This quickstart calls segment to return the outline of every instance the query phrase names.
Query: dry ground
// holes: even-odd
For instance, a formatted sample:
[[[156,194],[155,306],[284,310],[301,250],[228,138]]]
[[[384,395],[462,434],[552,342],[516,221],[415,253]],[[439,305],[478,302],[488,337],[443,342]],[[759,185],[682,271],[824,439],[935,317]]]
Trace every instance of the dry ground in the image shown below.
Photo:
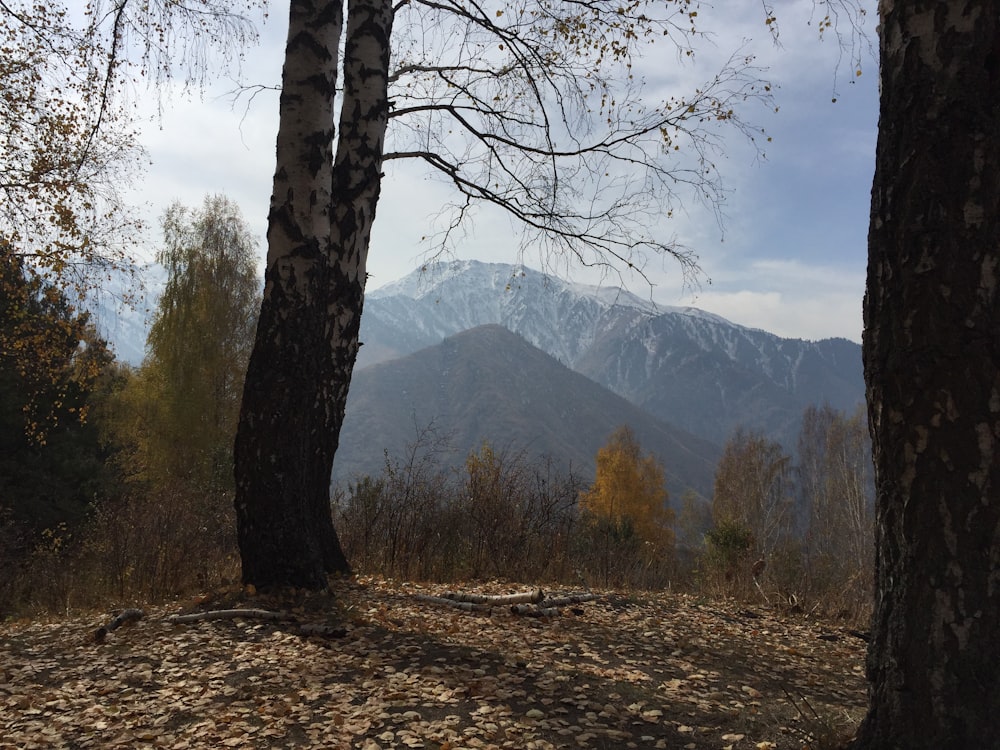
[[[463,612],[415,600],[415,593],[441,593],[446,587],[365,579],[336,583],[333,596],[291,594],[278,601],[239,592],[147,610],[146,618],[95,643],[94,632],[111,614],[0,626],[0,748],[394,748],[673,748],[763,750],[836,747],[826,733],[850,731],[863,714],[866,694],[862,671],[864,642],[835,624],[683,595],[603,592],[598,600],[563,608],[561,616],[545,619],[517,616],[500,607],[488,615]],[[238,619],[170,626],[161,619],[171,613],[237,605],[288,608],[300,622],[338,623],[347,631],[335,637],[302,637],[291,624]],[[505,593],[529,588],[483,583],[463,590]]]

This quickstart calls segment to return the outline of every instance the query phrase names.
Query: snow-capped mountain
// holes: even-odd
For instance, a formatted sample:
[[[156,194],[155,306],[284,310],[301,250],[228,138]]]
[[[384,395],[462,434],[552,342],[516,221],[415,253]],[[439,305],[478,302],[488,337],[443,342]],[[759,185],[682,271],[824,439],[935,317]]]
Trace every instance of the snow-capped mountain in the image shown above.
[[[151,263],[136,268],[134,275],[122,272],[113,272],[100,289],[89,298],[88,310],[99,333],[111,346],[117,359],[133,366],[140,366],[145,355],[145,345],[157,300],[162,293],[166,283],[166,270],[158,264]]]
[[[391,357],[382,348],[382,336],[391,331],[408,331],[399,344],[402,348],[396,355],[438,343],[445,337],[480,325],[499,324],[518,334],[569,366],[609,330],[630,325],[666,312],[684,316],[724,321],[718,317],[693,308],[658,307],[625,290],[611,286],[595,286],[571,283],[520,265],[492,264],[475,261],[428,264],[400,280],[368,293],[362,331],[370,330],[378,351],[363,354],[358,364],[364,366]]]
[[[362,322],[359,368],[414,352],[464,330],[487,324],[500,324],[573,369],[594,380],[658,417],[720,444],[738,426],[759,430],[793,447],[802,411],[809,405],[826,403],[848,411],[864,401],[860,346],[842,338],[813,342],[782,338],[760,330],[746,328],[698,309],[655,306],[621,289],[572,284],[523,266],[459,261],[426,266],[399,281],[369,293]]]

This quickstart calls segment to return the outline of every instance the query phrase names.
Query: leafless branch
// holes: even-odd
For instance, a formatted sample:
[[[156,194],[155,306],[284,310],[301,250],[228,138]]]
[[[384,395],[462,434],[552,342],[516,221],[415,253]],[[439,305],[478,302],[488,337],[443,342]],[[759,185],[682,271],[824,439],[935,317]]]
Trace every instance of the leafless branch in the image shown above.
[[[398,47],[390,80],[392,107],[387,160],[418,159],[454,186],[459,198],[443,210],[444,228],[432,238],[437,252],[446,251],[474,206],[481,204],[499,208],[524,228],[522,247],[539,243],[588,263],[619,265],[640,271],[648,255],[665,254],[678,258],[686,274],[695,274],[696,258],[689,250],[655,237],[655,227],[689,194],[719,213],[725,192],[713,158],[721,149],[723,127],[754,140],[762,134],[743,120],[747,106],[770,103],[770,88],[750,57],[737,52],[706,84],[686,94],[655,103],[632,68],[639,41],[667,35],[684,54],[696,34],[686,13],[663,13],[660,5],[636,0],[619,8],[588,0],[572,0],[541,6],[526,2],[500,7],[462,0],[415,0],[399,12],[410,31]]]

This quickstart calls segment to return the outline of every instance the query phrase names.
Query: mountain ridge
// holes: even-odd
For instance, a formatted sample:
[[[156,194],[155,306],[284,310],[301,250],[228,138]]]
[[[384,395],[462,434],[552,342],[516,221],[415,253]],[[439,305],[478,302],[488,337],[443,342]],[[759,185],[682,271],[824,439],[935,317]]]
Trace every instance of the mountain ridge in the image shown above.
[[[392,456],[401,456],[416,430],[434,423],[451,435],[455,450],[450,455],[451,466],[458,467],[468,453],[487,441],[499,449],[509,449],[531,459],[552,457],[564,471],[577,467],[584,479],[592,478],[596,451],[619,425],[629,424],[645,450],[652,452],[665,466],[668,489],[677,498],[687,489],[710,495],[715,465],[722,450],[718,446],[656,419],[631,403],[561,363],[501,325],[489,324],[460,332],[431,347],[357,372],[349,395],[342,442],[333,468],[336,482],[381,469],[385,449]]]
[[[802,340],[782,338],[691,307],[662,307],[611,285],[592,286],[568,282],[521,265],[456,261],[429,265],[368,294],[361,324],[362,345],[355,370],[355,386],[367,369],[440,344],[450,336],[485,325],[502,325],[574,372],[590,379],[653,417],[715,445],[722,445],[738,425],[764,434],[794,453],[801,416],[808,405],[825,403],[849,412],[864,401],[860,346],[845,339]],[[410,420],[393,413],[385,417],[405,435],[413,435]],[[117,341],[119,351],[143,352],[141,343]],[[141,326],[130,324],[115,339],[134,337]],[[565,380],[565,372],[550,370],[546,377]],[[345,432],[342,444],[353,438]]]
[[[850,411],[865,399],[859,345],[846,339],[803,340],[782,338],[691,307],[657,307],[622,289],[573,284],[520,265],[492,264],[475,261],[432,264],[369,294],[361,326],[362,348],[358,362],[359,369],[436,344],[450,335],[484,324],[500,324],[568,366],[667,421],[714,442],[723,443],[738,425],[758,430],[790,447],[794,446],[802,411],[814,402]]]

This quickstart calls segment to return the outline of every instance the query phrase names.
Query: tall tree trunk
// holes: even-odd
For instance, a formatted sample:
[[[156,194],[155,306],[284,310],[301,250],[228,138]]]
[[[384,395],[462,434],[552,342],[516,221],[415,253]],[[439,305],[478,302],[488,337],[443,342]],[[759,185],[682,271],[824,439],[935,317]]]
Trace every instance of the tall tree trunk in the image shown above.
[[[870,708],[855,743],[859,748],[1000,748],[1000,381],[1000,321],[997,286],[1000,275],[1000,4],[995,0],[881,0],[881,110],[870,228],[864,355],[876,469],[877,600],[868,665]]]
[[[349,0],[342,127],[335,169],[332,149],[337,55],[343,24],[343,0],[292,0],[281,96],[276,168],[269,220],[264,300],[246,379],[235,452],[237,522],[244,583],[324,588],[327,573],[350,571],[332,523],[329,490],[331,471],[357,351],[368,242],[379,190],[382,148],[388,111],[386,94],[391,5],[384,0]]]

